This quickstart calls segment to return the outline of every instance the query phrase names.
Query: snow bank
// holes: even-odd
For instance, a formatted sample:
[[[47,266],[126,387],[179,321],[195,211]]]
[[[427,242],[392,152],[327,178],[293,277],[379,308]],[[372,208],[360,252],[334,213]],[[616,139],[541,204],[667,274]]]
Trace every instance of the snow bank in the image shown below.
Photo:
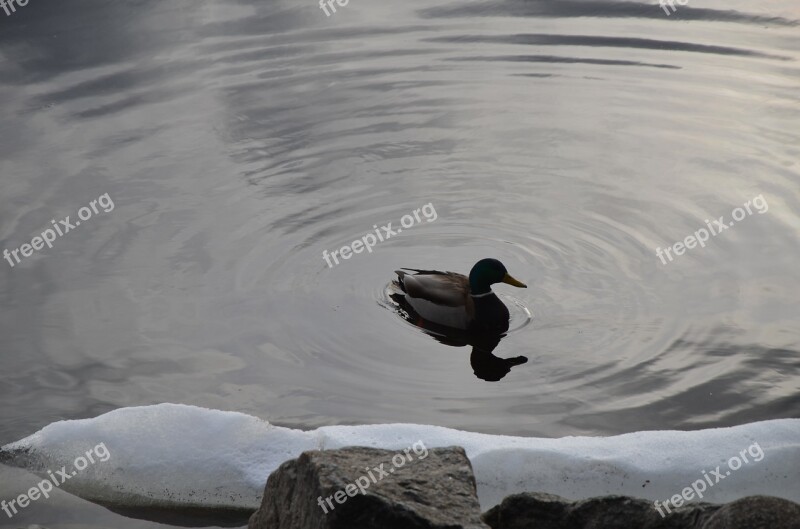
[[[173,404],[118,409],[93,419],[57,422],[26,438],[0,448],[0,462],[26,468],[48,478],[44,470],[75,469],[74,460],[102,442],[111,454],[107,461],[90,464],[62,484],[61,488],[86,499],[129,506],[141,505],[257,508],[269,472],[303,451],[357,445],[401,450],[420,440],[428,447],[463,445],[474,467],[482,509],[490,508],[509,494],[525,491],[549,492],[574,499],[610,494],[621,494],[664,501],[707,475],[713,484],[705,492],[704,500],[722,503],[753,494],[766,494],[800,502],[800,419],[773,420],[734,427],[687,432],[675,431],[648,431],[603,438],[577,437],[550,439],[486,435],[433,426],[398,424],[324,427],[308,432],[278,427],[248,415]],[[736,471],[728,467],[732,457],[747,458]],[[718,465],[721,479],[713,477]]]

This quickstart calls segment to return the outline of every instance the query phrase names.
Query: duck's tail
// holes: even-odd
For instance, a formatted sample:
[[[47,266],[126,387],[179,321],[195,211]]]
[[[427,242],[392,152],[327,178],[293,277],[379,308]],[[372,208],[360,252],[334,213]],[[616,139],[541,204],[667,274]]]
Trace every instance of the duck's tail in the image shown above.
[[[403,292],[405,292],[405,286],[403,281],[405,276],[409,273],[402,270],[394,270],[398,277],[397,280],[392,281],[392,284],[397,287]]]

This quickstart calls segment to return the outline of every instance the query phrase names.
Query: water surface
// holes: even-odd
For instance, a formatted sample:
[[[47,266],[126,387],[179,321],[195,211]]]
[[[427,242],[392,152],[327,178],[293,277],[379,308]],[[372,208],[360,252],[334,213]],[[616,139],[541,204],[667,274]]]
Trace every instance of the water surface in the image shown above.
[[[120,2],[34,0],[8,18],[1,12],[0,249],[14,249],[107,192],[115,204],[14,267],[0,260],[0,444],[21,438],[55,420],[90,417],[124,406],[176,402],[249,413],[282,425],[310,428],[326,424],[415,422],[490,433],[539,436],[604,435],[647,429],[695,429],[800,415],[799,274],[800,9],[790,0],[756,2],[692,0],[668,16],[654,3],[588,1],[384,2],[353,0],[327,18],[315,2],[193,1],[188,0]],[[529,358],[495,383],[474,376],[469,348],[442,345],[387,309],[386,287],[398,267],[433,268],[463,272],[482,257],[497,257],[530,288],[494,287],[510,305],[532,316],[496,346],[495,356]],[[438,214],[332,267],[327,266],[322,251],[333,251],[427,204]],[[655,250],[669,247],[758,196],[769,206],[664,265]]]

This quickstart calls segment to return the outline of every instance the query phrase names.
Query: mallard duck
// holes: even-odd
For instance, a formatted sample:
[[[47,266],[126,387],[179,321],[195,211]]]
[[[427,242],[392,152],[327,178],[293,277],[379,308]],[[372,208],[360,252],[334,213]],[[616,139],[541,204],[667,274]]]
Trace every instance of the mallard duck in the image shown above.
[[[497,259],[487,258],[479,261],[473,266],[468,277],[460,273],[405,268],[395,271],[399,279],[393,283],[402,290],[409,305],[424,319],[448,327],[476,332],[504,333],[509,328],[509,311],[491,289],[491,285],[501,282],[522,288],[528,288],[524,284],[509,275],[504,265]]]

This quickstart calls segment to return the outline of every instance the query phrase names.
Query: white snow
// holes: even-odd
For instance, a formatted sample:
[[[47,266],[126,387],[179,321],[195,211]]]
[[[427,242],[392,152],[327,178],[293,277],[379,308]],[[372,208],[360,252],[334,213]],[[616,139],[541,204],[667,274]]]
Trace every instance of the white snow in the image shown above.
[[[102,442],[111,454],[106,462],[96,461],[60,487],[86,499],[128,505],[192,506],[257,509],[268,474],[281,464],[304,451],[358,445],[400,450],[420,441],[428,448],[457,445],[464,447],[474,467],[482,509],[488,509],[509,494],[526,491],[548,492],[575,499],[610,494],[621,494],[664,501],[704,477],[704,471],[714,483],[713,471],[719,466],[724,479],[706,488],[704,501],[724,503],[751,494],[766,494],[800,502],[800,419],[774,420],[726,428],[691,431],[647,431],[608,437],[525,438],[474,433],[433,426],[402,424],[322,427],[309,432],[274,426],[263,420],[248,415],[173,404],[118,409],[93,419],[57,422],[20,441],[2,447],[1,452],[20,454],[21,465],[46,478],[45,470],[73,469],[73,460]],[[749,462],[725,475],[729,459],[744,452]]]

